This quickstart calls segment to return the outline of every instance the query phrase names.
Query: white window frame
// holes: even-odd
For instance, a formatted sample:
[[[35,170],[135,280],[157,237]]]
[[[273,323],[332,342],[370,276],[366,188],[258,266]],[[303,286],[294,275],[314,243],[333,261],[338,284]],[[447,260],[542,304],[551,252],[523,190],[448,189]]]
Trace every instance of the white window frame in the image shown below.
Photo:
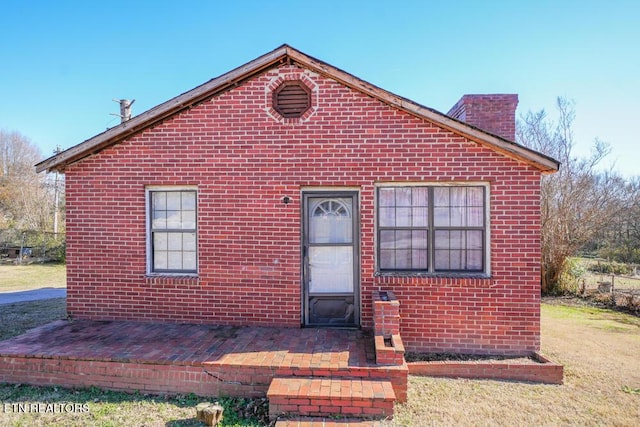
[[[146,272],[147,276],[185,276],[198,277],[199,263],[198,249],[199,243],[198,234],[198,205],[198,186],[145,186],[145,222],[146,244]],[[153,268],[153,255],[152,232],[151,223],[152,219],[151,192],[162,192],[164,191],[174,192],[187,191],[194,191],[196,194],[196,272],[186,271],[168,271],[156,272]]]
[[[483,181],[463,181],[441,182],[437,181],[411,182],[394,182],[377,182],[374,184],[375,230],[374,237],[376,274],[386,276],[400,276],[404,275],[417,276],[437,276],[456,277],[475,276],[490,277],[491,273],[491,226],[490,183]],[[429,271],[407,270],[381,270],[379,257],[380,251],[378,238],[379,230],[379,199],[378,201],[379,188],[394,187],[447,187],[449,186],[467,187],[474,186],[480,186],[484,187],[485,220],[484,239],[484,267],[483,271],[471,272],[460,271],[442,272],[434,272],[432,269],[432,263],[429,261]],[[433,248],[429,244],[430,260]],[[429,230],[430,235],[434,230]]]

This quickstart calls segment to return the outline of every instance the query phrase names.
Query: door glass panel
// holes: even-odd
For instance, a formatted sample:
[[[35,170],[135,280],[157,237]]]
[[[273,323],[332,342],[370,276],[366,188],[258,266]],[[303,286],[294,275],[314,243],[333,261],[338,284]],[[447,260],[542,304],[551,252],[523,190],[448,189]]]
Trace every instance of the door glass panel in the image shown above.
[[[317,246],[309,248],[309,265],[310,269],[309,290],[312,293],[330,293],[353,292],[353,248],[350,246]]]
[[[309,237],[309,243],[351,243],[352,239],[352,213],[351,198],[336,198],[332,199],[316,198],[309,199],[310,212]]]

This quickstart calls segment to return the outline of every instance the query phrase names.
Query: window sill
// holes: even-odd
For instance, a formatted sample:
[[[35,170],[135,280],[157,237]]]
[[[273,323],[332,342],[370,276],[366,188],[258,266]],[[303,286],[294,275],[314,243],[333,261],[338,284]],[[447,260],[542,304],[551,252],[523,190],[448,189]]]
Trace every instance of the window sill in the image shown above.
[[[471,279],[492,279],[491,275],[484,273],[477,272],[471,273],[456,272],[448,273],[439,273],[417,272],[409,272],[411,271],[404,272],[400,271],[392,272],[393,271],[385,272],[376,271],[373,277],[408,277],[431,278],[460,279],[458,278]]]
[[[160,285],[198,285],[200,282],[200,277],[196,274],[153,273],[145,275],[145,282],[149,284]]]
[[[148,273],[144,276],[148,278],[163,277],[173,277],[188,278],[186,277],[193,278],[197,278],[199,274],[195,273],[181,273],[177,272],[175,273],[167,272],[164,272],[160,273]]]

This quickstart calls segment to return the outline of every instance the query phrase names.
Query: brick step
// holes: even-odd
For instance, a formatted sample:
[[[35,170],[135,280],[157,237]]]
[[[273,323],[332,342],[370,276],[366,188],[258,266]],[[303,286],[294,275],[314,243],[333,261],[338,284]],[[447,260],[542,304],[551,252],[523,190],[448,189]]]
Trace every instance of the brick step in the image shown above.
[[[338,419],[334,418],[314,417],[302,417],[298,418],[295,418],[276,421],[275,427],[382,427],[382,421],[366,420],[351,418]]]
[[[287,378],[279,377],[273,379],[267,393],[269,401],[269,412],[272,419],[284,415],[326,417],[335,416],[366,418],[384,418],[393,416],[393,407],[396,397],[391,382],[359,379],[317,378]]]

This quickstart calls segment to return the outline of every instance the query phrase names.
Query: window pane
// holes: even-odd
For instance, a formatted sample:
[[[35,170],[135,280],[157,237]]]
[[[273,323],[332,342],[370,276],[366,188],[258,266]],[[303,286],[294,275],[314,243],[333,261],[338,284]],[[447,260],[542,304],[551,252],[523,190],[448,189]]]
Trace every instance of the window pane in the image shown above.
[[[388,208],[384,207],[386,208],[380,208],[379,212],[380,218],[380,226],[383,227],[391,227],[395,226],[395,208]]]
[[[483,235],[482,231],[478,230],[468,230],[467,233],[467,243],[466,248],[473,250],[482,250],[483,246]]]
[[[397,187],[395,192],[396,198],[396,206],[400,206],[409,207],[411,206],[411,197],[412,191],[411,187]]]
[[[464,249],[466,244],[465,233],[464,231],[450,231],[449,234],[449,248],[454,249]]]
[[[160,250],[162,251],[167,250],[168,245],[167,247],[168,238],[167,233],[162,233],[157,232],[153,233],[153,245],[155,250]]]
[[[167,253],[166,251],[155,251],[154,256],[154,269],[159,270],[165,270],[168,268]]]
[[[167,210],[180,210],[181,208],[181,193],[179,192],[168,192],[166,193],[167,203]]]
[[[468,207],[467,210],[467,226],[472,227],[483,227],[483,207]]]
[[[412,252],[412,269],[419,269],[426,270],[428,267],[427,249],[417,250],[414,249]]]
[[[182,236],[183,236],[183,240],[182,244],[185,251],[196,251],[196,234],[194,233],[183,233]]]
[[[466,206],[466,193],[467,187],[450,187],[450,206]]]
[[[182,209],[185,210],[191,210],[195,211],[196,207],[196,193],[192,191],[187,191],[189,192],[183,192],[181,193],[182,201]]]
[[[396,250],[396,268],[399,269],[410,269],[411,267],[411,253],[412,251],[402,249],[404,250]]]
[[[182,249],[182,234],[180,233],[169,233],[168,236],[168,250],[171,251],[181,251]]]
[[[449,213],[449,208],[447,207],[435,207],[434,210],[434,225],[437,226],[445,226],[445,227],[450,225],[449,220],[450,220]]]
[[[153,210],[166,210],[166,192],[153,192],[151,193],[152,197],[152,204]]]
[[[450,226],[455,227],[460,227],[465,226],[465,216],[466,210],[464,207],[454,206],[450,208]]]
[[[412,226],[417,227],[426,227],[428,224],[428,208],[424,207],[414,207],[412,210]]]
[[[168,251],[167,254],[168,263],[168,267],[166,267],[170,270],[182,270],[182,252],[178,251]]]
[[[435,250],[434,256],[435,256],[434,265],[435,271],[442,270],[449,270],[449,254],[448,250]]]
[[[483,187],[468,187],[467,192],[467,206],[484,206],[484,191]]]
[[[482,270],[482,251],[474,250],[472,250],[467,252],[467,269],[472,270]]]
[[[411,231],[409,230],[400,230],[396,231],[396,248],[401,249],[410,249],[411,247]]]
[[[188,270],[196,270],[197,266],[196,259],[196,252],[192,251],[187,251],[189,252],[183,252],[183,269]]]
[[[379,206],[384,207],[395,207],[395,188],[379,188]]]
[[[434,188],[434,206],[449,206],[449,188],[447,187],[438,187]]]
[[[394,269],[395,267],[395,251],[393,250],[386,250],[382,249],[384,250],[380,250],[380,268],[383,269]]]
[[[353,251],[351,247],[339,246],[323,246],[321,247],[311,247],[309,254],[310,280],[309,285],[309,291],[321,293],[342,292],[349,292],[353,291],[353,260],[352,262]]]
[[[195,211],[183,211],[182,215],[182,219],[181,228],[184,229],[195,229],[196,227],[196,215]]]
[[[381,230],[380,233],[380,248],[383,249],[394,249],[395,247],[395,231],[391,230]]]
[[[428,207],[428,187],[412,187],[412,206],[417,207]]]
[[[454,270],[462,270],[466,260],[464,259],[465,251],[459,250],[450,250],[449,253],[449,269]]]
[[[402,207],[400,208],[396,208],[396,226],[401,227],[406,227],[411,226],[411,220],[412,208]]]
[[[174,210],[170,211],[166,211],[167,219],[167,229],[177,229],[181,228],[181,212],[179,211]]]
[[[311,243],[347,243],[351,242],[352,236],[351,200],[346,198],[336,199],[326,199],[314,198],[310,200],[311,208],[311,214],[309,228],[309,239]]]
[[[448,249],[449,247],[449,231],[445,230],[436,230],[434,233],[434,245],[435,249]]]
[[[410,233],[412,233],[412,248],[415,249],[426,249],[427,247],[427,231],[425,230],[414,230]]]
[[[154,211],[152,215],[152,225],[151,225],[153,229],[166,229],[167,227],[166,215],[166,211]]]

